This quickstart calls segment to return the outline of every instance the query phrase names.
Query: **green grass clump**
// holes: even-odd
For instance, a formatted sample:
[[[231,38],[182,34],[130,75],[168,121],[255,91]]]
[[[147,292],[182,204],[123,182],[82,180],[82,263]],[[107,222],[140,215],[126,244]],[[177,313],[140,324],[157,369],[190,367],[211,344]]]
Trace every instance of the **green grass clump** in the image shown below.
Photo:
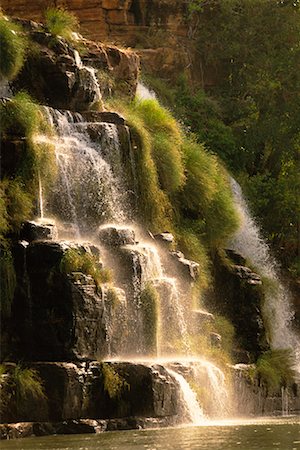
[[[70,248],[66,251],[60,263],[60,271],[64,273],[81,272],[87,275],[90,275],[94,280],[97,286],[101,286],[101,284],[111,282],[111,273],[108,269],[104,269],[96,256],[83,250]]]
[[[130,389],[130,385],[125,381],[123,377],[118,374],[113,368],[112,366],[106,363],[102,363],[102,373],[104,380],[104,389],[108,394],[111,399],[119,399],[125,391]]]
[[[131,135],[133,143],[132,148],[133,155],[134,175],[136,185],[134,188],[137,195],[137,204],[142,220],[146,226],[148,226],[152,232],[158,232],[164,229],[171,229],[172,208],[169,200],[165,192],[160,188],[157,169],[151,153],[152,147],[152,140],[151,135],[145,126],[141,118],[128,107],[124,105],[121,111],[125,113],[127,122],[131,130]]]
[[[129,104],[122,102],[111,102],[110,106],[114,107],[124,115],[131,131],[132,153],[128,159],[134,170],[133,178],[134,182],[133,188],[137,196],[137,204],[142,222],[153,232],[170,231],[174,233],[180,248],[191,258],[200,263],[203,286],[208,285],[209,275],[208,248],[221,246],[224,241],[236,230],[239,224],[239,218],[234,207],[228,174],[216,156],[206,150],[203,144],[199,143],[194,135],[186,134],[168,110],[162,107],[157,100],[143,100],[137,99]]]
[[[23,92],[18,92],[11,100],[4,103],[0,103],[0,115],[1,113],[0,131],[2,136],[10,135],[24,137],[29,137],[39,130],[42,119],[42,114],[39,107],[27,93]]]
[[[33,198],[31,193],[26,192],[24,184],[20,178],[17,178],[13,180],[5,179],[0,182],[0,191],[3,195],[2,200],[5,204],[5,208],[0,211],[0,221],[4,226],[3,232],[14,232],[19,230],[23,221],[30,217],[33,207]]]
[[[60,36],[67,40],[71,42],[74,40],[73,33],[77,31],[79,27],[79,23],[77,17],[73,13],[69,12],[62,8],[48,8],[45,13],[45,24],[48,31],[55,36]]]
[[[159,295],[157,291],[151,283],[147,283],[141,293],[140,300],[142,313],[143,317],[144,331],[145,340],[146,352],[152,354],[156,354],[157,348],[156,349],[157,343],[156,339],[158,330],[158,311]]]
[[[19,92],[9,101],[0,103],[0,117],[1,115],[0,131],[2,141],[18,138],[25,138],[25,150],[22,154],[22,158],[18,167],[16,167],[15,179],[9,182],[4,180],[4,186],[2,186],[2,191],[5,187],[6,197],[9,201],[6,205],[6,209],[14,218],[11,223],[15,222],[18,227],[20,221],[24,220],[26,215],[32,208],[32,204],[30,205],[30,197],[32,202],[33,198],[37,197],[38,183],[39,175],[43,181],[44,190],[49,186],[55,176],[56,170],[54,155],[54,147],[45,139],[38,139],[41,135],[46,136],[52,133],[44,117],[41,109],[32,99],[29,95],[23,92]],[[0,220],[0,232],[5,223],[3,220],[5,213]],[[0,213],[3,209],[3,204],[0,204]]]
[[[9,408],[9,413],[12,417],[19,416],[29,411],[28,406],[29,402],[33,399],[39,401],[47,400],[41,378],[36,370],[24,367],[18,363],[13,369],[9,368],[4,365],[0,366],[1,401],[2,408],[4,409]]]
[[[9,316],[11,311],[11,306],[16,286],[16,277],[12,255],[10,250],[6,245],[2,245],[0,249],[0,277],[1,281],[0,286],[0,313],[2,317]]]
[[[267,351],[260,356],[257,362],[256,367],[256,375],[262,383],[266,385],[268,389],[273,390],[278,390],[282,386],[286,387],[289,384],[293,383],[295,376],[295,372],[293,368],[293,356],[291,350],[277,349]]]
[[[25,51],[27,43],[26,39],[22,35],[22,30],[20,27],[13,23],[5,16],[0,12],[0,80],[6,79],[10,80],[14,78],[22,68],[25,58]]]
[[[203,238],[211,245],[216,247],[234,233],[238,227],[239,223],[239,218],[235,209],[230,188],[228,176],[225,170],[218,161],[217,157],[207,152],[204,146],[198,143],[193,136],[184,140],[183,150],[185,155],[186,171],[186,182],[183,188],[179,194],[178,202],[181,215],[189,219],[194,223],[193,227],[198,227],[202,232]]]
[[[150,134],[152,140],[151,144],[152,150],[152,154],[157,170],[160,186],[164,191],[170,194],[178,189],[183,184],[185,179],[183,157],[181,150],[182,134],[178,124],[169,111],[161,106],[157,100],[136,100],[131,105],[131,111],[143,120],[143,125]]]

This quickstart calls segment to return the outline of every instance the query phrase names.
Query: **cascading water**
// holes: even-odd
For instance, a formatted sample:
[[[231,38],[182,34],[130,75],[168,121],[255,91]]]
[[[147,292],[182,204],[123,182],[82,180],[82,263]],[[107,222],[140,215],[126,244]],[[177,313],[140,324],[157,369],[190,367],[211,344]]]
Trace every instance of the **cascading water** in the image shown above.
[[[137,93],[136,91],[137,97],[138,97],[142,100],[153,100],[157,99],[156,95],[154,91],[150,89],[142,83],[140,82],[138,82],[137,89]]]
[[[47,114],[49,121],[56,129],[57,137],[50,140],[54,144],[57,164],[59,171],[58,180],[50,198],[48,209],[53,214],[65,222],[70,222],[76,225],[78,237],[80,231],[85,233],[98,223],[113,221],[120,223],[126,221],[126,215],[124,209],[126,202],[126,193],[121,183],[114,174],[109,163],[105,159],[104,150],[107,154],[111,148],[114,154],[118,151],[119,147],[115,125],[110,124],[109,128],[106,123],[101,129],[104,144],[96,144],[92,142],[84,126],[78,126],[79,120],[81,124],[85,122],[80,115],[73,115],[69,112],[60,112],[47,107]]]
[[[40,135],[39,140],[50,141],[54,144],[58,173],[58,179],[46,206],[47,212],[56,217],[62,222],[72,222],[76,229],[75,238],[80,239],[81,234],[94,235],[98,225],[107,225],[112,222],[116,229],[128,222],[127,193],[122,178],[122,158],[117,126],[110,123],[87,123],[79,113],[62,112],[48,108],[44,108],[49,121],[56,131],[56,135],[50,139]],[[224,406],[225,389],[224,376],[221,371],[210,363],[204,364],[202,360],[189,363],[187,359],[192,359],[189,343],[188,326],[190,319],[191,306],[188,293],[184,291],[178,279],[169,276],[163,265],[156,244],[143,242],[121,247],[121,253],[131,258],[132,271],[131,278],[132,287],[128,290],[131,301],[122,310],[122,314],[131,315],[126,323],[130,326],[129,351],[123,353],[123,358],[135,360],[133,356],[146,357],[154,352],[148,352],[145,337],[148,327],[153,324],[146,323],[141,300],[141,293],[149,283],[158,291],[159,299],[157,307],[156,342],[156,358],[152,356],[151,364],[163,364],[178,386],[181,406],[181,420],[198,424],[203,422],[204,414],[196,395],[190,384],[190,380],[180,368],[183,361],[196,384],[203,383],[203,374],[209,382],[206,387],[207,392],[211,392],[211,398],[219,410],[226,412]],[[113,326],[107,328],[108,343],[107,348],[111,351],[113,339]],[[173,364],[161,362],[167,355],[172,355]],[[40,183],[40,195],[43,189]],[[126,290],[125,286],[119,285],[122,289]],[[218,399],[219,394],[223,399]]]
[[[231,179],[231,185],[236,207],[240,214],[242,221],[242,225],[230,243],[230,247],[234,250],[238,252],[252,263],[261,275],[269,280],[270,287],[266,292],[266,299],[263,308],[263,315],[270,331],[269,339],[272,348],[277,349],[292,349],[295,353],[298,372],[300,372],[300,342],[299,338],[292,329],[293,312],[291,305],[292,304],[290,294],[287,287],[283,284],[279,277],[279,268],[277,263],[271,255],[267,244],[261,235],[260,229],[251,215],[240,186],[235,180]]]
[[[198,402],[197,397],[195,393],[191,388],[189,384],[186,379],[182,375],[171,369],[167,368],[168,373],[176,380],[180,387],[181,391],[182,402],[181,403],[183,407],[182,417],[183,421],[191,422],[195,425],[203,424],[204,420],[204,414]]]

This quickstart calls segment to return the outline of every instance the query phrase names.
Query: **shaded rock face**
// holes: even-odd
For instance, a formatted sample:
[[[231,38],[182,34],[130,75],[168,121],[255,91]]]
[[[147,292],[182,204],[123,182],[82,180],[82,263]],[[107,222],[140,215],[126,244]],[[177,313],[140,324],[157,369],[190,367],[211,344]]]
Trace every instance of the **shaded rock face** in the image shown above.
[[[258,379],[254,379],[254,381],[250,381],[248,373],[251,366],[244,364],[236,364],[233,368],[234,399],[235,401],[237,414],[243,416],[282,415],[295,414],[299,414],[300,410],[300,385],[295,383],[287,388],[281,388],[281,391],[269,391],[266,386],[260,383]]]
[[[13,339],[8,348],[3,348],[2,357],[9,357],[13,360],[21,358],[27,360],[64,360],[93,359],[107,354],[109,350],[108,345],[109,325],[115,327],[112,315],[117,312],[111,306],[108,297],[108,290],[104,287],[97,287],[91,276],[73,272],[69,275],[61,272],[60,265],[65,252],[71,246],[61,243],[40,241],[27,245],[20,243],[15,245],[13,252],[17,277],[17,286],[11,316],[3,325],[4,329],[10,328]],[[88,252],[96,252],[96,248],[72,244],[72,248]],[[120,336],[116,331],[115,336],[115,347],[119,345]]]
[[[138,47],[137,51],[142,60],[143,70],[154,75],[164,76],[166,78],[174,78],[174,71],[178,73],[185,72],[189,75],[195,74],[199,77],[200,68],[196,67],[191,68],[191,31],[186,20],[188,13],[188,0],[179,1],[174,0],[89,0],[84,2],[80,0],[47,0],[47,6],[63,6],[77,15],[80,22],[82,34],[96,41],[108,40],[132,47]],[[2,7],[9,15],[42,21],[46,3],[42,0],[27,3],[25,8],[23,1],[19,0],[12,2],[8,0],[2,0]],[[128,77],[132,64],[125,63],[120,65],[117,71],[118,79],[121,72]],[[112,49],[109,53],[115,53]],[[113,55],[109,54],[111,60]]]
[[[42,422],[57,422],[65,420],[82,418],[97,419],[128,417],[153,417],[160,418],[178,415],[177,387],[175,382],[163,367],[158,365],[150,367],[144,365],[125,362],[105,363],[94,362],[81,364],[49,362],[31,364],[30,368],[35,369],[39,374],[43,383],[47,400],[43,403],[43,409],[39,408],[38,420]],[[10,406],[8,402],[2,415],[2,420],[10,422],[37,420],[37,415],[35,410],[31,408],[21,413],[15,410],[12,415]],[[114,376],[118,376],[125,385],[115,397],[110,396],[105,386],[105,373],[103,366],[113,369]]]
[[[227,317],[231,321],[235,328],[237,341],[240,345],[248,354],[249,360],[255,360],[259,353],[267,347],[261,312],[261,307],[264,297],[261,280],[258,274],[254,273],[250,268],[240,264],[244,261],[237,254],[234,261],[232,253],[228,253],[229,260],[217,254],[214,261],[214,293],[210,301],[216,311]]]
[[[34,30],[29,32],[29,36],[34,42],[37,47],[34,53],[29,54],[24,66],[12,84],[12,90],[25,90],[31,94],[34,98],[43,104],[51,106],[58,109],[68,109],[76,111],[88,110],[94,103],[101,104],[101,96],[96,78],[93,69],[83,66],[79,57],[78,52],[62,39],[55,40],[52,35],[41,30],[38,31]]]
[[[67,109],[73,111],[85,111],[93,108],[102,109],[102,95],[113,94],[117,92],[133,97],[135,94],[139,69],[139,58],[136,54],[129,50],[120,49],[113,45],[106,45],[79,38],[81,47],[84,48],[82,59],[75,47],[62,38],[52,36],[40,25],[32,21],[19,20],[25,29],[31,42],[31,50],[21,71],[11,85],[12,91],[25,90],[41,103],[59,109]]]

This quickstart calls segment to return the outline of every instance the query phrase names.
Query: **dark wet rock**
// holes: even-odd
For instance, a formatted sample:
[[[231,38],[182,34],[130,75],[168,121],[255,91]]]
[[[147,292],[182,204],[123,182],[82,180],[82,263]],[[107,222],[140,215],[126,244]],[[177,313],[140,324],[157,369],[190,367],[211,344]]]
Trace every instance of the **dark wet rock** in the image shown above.
[[[255,376],[253,377],[255,366],[252,364],[237,364],[232,367],[234,400],[237,410],[237,414],[241,416],[263,416],[290,414],[300,414],[300,385],[296,383],[287,387],[283,387],[276,390],[269,389]]]
[[[80,60],[78,53],[65,41],[59,38],[55,38],[50,34],[43,31],[38,31],[34,30],[29,33],[31,38],[35,41],[37,47],[35,52],[29,54],[22,69],[11,85],[13,90],[25,90],[31,94],[34,98],[43,104],[59,109],[67,109],[75,111],[87,110],[96,103],[101,108],[102,101],[98,83],[93,69],[83,66]]]
[[[33,221],[28,221],[23,224],[20,234],[20,239],[30,242],[38,240],[53,240],[57,239],[58,234],[57,233],[57,229],[56,224],[52,223]]]
[[[25,153],[26,155],[27,143],[26,139],[16,135],[14,136],[4,138],[6,139],[1,139],[1,150],[0,154],[1,170],[1,179],[15,177],[18,171],[22,164]]]
[[[60,427],[60,432],[56,426],[56,433],[93,432],[93,428],[98,425],[92,421],[80,422],[81,427],[77,426],[77,421],[84,418],[89,419],[113,419],[118,418],[124,421],[123,425],[117,424],[118,429],[135,428],[133,423],[137,419],[131,419],[131,425],[126,418],[145,417],[161,418],[177,416],[178,412],[177,384],[161,365],[150,367],[146,365],[127,362],[109,362],[101,363],[94,361],[89,363],[70,363],[46,362],[32,363],[28,366],[37,371],[42,381],[46,397],[42,402],[43,410],[33,398],[28,398],[26,410],[10,409],[12,402],[4,402],[2,420],[11,422],[24,421],[33,421],[57,423],[64,421],[69,421],[66,425]],[[122,384],[116,395],[108,392],[105,383],[105,369],[118,378]],[[43,435],[42,428],[38,434]]]
[[[100,242],[104,245],[110,247],[119,247],[125,245],[133,245],[136,243],[134,230],[129,228],[104,227],[101,227],[98,234]]]
[[[239,264],[234,264],[222,253],[218,253],[215,257],[213,266],[214,272],[214,290],[213,295],[209,300],[210,308],[214,308],[220,313],[229,319],[235,327],[237,342],[237,348],[241,348],[248,353],[251,361],[255,360],[260,353],[267,348],[265,333],[262,317],[261,309],[264,299],[264,294],[260,276],[247,267]]]
[[[86,122],[103,122],[112,123],[118,125],[125,125],[125,121],[124,117],[119,114],[115,112],[105,111],[100,112],[96,111],[86,111],[81,113],[83,118]]]
[[[28,245],[21,242],[14,247],[14,253],[17,281],[16,293],[12,306],[12,314],[9,322],[4,327],[9,326],[12,331],[14,338],[3,351],[17,359],[38,360],[65,360],[92,359],[106,355],[108,348],[108,325],[113,326],[112,316],[115,309],[107,307],[107,293],[105,287],[97,287],[92,277],[81,273],[67,274],[61,271],[60,265],[65,252],[70,248],[78,249],[84,252],[89,252],[99,257],[99,250],[96,246],[42,241],[38,241]]]

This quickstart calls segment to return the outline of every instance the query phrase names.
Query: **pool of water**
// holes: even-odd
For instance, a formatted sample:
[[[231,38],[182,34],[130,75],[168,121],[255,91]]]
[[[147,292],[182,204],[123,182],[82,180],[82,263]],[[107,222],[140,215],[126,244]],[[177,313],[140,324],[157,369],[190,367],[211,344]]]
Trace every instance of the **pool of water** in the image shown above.
[[[109,432],[96,435],[74,435],[50,436],[39,438],[29,438],[0,442],[0,450],[10,450],[14,449],[23,450],[90,450],[94,449],[105,450],[182,450],[186,449],[197,450],[202,450],[206,449],[213,450],[300,450],[300,417],[290,417],[288,418],[265,418],[250,420],[238,420],[215,422],[196,427],[188,426],[158,429]]]

